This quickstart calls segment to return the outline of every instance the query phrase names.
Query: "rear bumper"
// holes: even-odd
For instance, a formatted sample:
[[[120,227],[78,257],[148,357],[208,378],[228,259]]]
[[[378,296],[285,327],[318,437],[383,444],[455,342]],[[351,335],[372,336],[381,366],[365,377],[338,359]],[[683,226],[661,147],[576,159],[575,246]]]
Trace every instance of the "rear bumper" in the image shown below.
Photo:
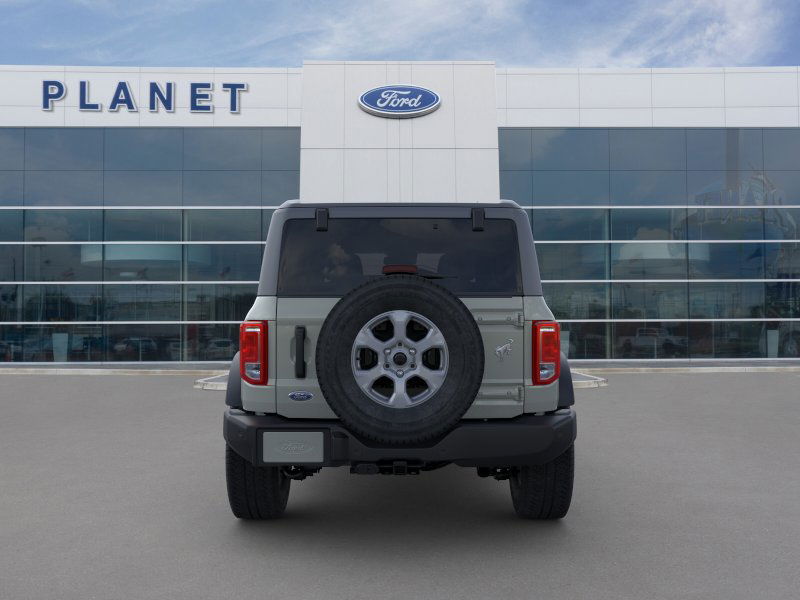
[[[576,412],[571,409],[562,409],[553,414],[539,416],[523,415],[512,419],[482,420],[465,420],[441,439],[425,447],[385,446],[363,441],[349,432],[337,420],[308,420],[288,419],[274,415],[251,415],[236,409],[227,409],[224,418],[224,436],[227,443],[241,456],[255,465],[336,466],[367,464],[388,464],[399,462],[422,466],[431,464],[454,463],[463,466],[486,467],[504,467],[543,464],[560,455],[573,443],[576,436]],[[280,440],[278,444],[270,443],[265,448],[265,441]]]

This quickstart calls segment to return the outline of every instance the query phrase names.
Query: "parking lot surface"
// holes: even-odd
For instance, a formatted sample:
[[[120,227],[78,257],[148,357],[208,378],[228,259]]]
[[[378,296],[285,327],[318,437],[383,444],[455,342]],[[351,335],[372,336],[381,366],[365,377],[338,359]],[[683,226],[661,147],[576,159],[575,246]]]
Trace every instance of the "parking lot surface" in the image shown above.
[[[0,599],[296,598],[309,599],[400,598],[649,598],[792,598],[800,585],[800,377],[797,373],[609,374],[609,387],[576,391],[579,416],[575,493],[571,513],[562,522],[525,522],[513,516],[507,482],[479,479],[472,470],[451,467],[417,476],[359,476],[333,468],[293,486],[286,518],[275,522],[249,523],[236,520],[229,512],[225,490],[222,436],[222,393],[193,389],[194,375],[0,375]]]

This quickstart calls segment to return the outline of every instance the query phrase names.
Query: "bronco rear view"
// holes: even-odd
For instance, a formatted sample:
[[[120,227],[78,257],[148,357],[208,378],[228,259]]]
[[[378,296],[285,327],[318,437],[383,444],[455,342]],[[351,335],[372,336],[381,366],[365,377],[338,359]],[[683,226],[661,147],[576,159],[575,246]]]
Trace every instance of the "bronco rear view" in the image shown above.
[[[227,486],[232,512],[241,519],[278,518],[286,508],[291,480],[301,480],[325,467],[347,466],[355,474],[405,474],[431,471],[450,464],[475,468],[480,476],[509,481],[514,509],[521,518],[556,519],[566,515],[572,495],[576,420],[570,370],[560,345],[560,330],[544,300],[528,215],[512,201],[487,204],[319,204],[288,202],[275,211],[270,224],[257,297],[240,330],[240,351],[231,362],[224,420]]]

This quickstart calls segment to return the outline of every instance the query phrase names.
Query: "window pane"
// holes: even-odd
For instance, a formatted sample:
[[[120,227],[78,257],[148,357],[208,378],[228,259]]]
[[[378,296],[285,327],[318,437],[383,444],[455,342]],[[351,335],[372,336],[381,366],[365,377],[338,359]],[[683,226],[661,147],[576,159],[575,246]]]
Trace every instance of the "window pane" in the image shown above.
[[[106,327],[107,337],[107,361],[169,361],[180,360],[181,334],[180,325],[147,325],[135,324],[133,325],[112,325]]]
[[[184,128],[184,153],[183,168],[190,170],[261,170],[261,131],[256,128],[205,128]]]
[[[177,241],[181,239],[181,210],[106,210],[105,215],[105,240],[110,241]]]
[[[104,275],[106,280],[140,280],[163,281],[180,281],[181,257],[181,246],[177,244],[166,245],[158,244],[116,244],[104,246]]]
[[[685,130],[681,129],[611,129],[609,142],[610,146],[610,161],[611,169],[620,170],[682,170],[686,168]]]
[[[765,332],[767,340],[768,356],[771,357],[775,356],[783,358],[796,358],[800,357],[800,323],[796,322],[791,322],[787,323],[780,323],[776,329],[769,329]]]
[[[185,210],[185,224],[184,239],[191,241],[235,241],[239,240],[252,241],[262,241],[261,213],[260,209],[246,210]]]
[[[239,281],[255,281],[259,279],[260,268],[263,252],[263,246],[259,244],[209,245],[198,245],[186,246],[186,280],[193,281],[234,280]]]
[[[763,132],[764,160],[766,169],[791,170],[800,170],[800,129],[794,128],[789,129],[765,128]]]
[[[10,246],[6,245],[1,247],[0,256],[0,281],[18,281],[23,280],[23,246]]]
[[[535,171],[533,175],[533,196],[534,204],[539,206],[554,205],[608,205],[610,201],[609,171]]]
[[[103,341],[102,328],[97,325],[63,325],[55,326],[36,325],[23,327],[24,332],[22,360],[32,362],[72,362],[103,361]]]
[[[607,265],[607,257],[608,249],[606,244],[542,244],[536,246],[541,278],[545,280],[576,280],[583,279],[600,280],[608,278]]]
[[[498,133],[499,155],[500,170],[529,170],[532,168],[531,156],[532,149],[531,145],[532,133],[531,129],[510,129],[500,128]]]
[[[688,330],[686,322],[664,322],[653,321],[649,322],[612,323],[613,347],[613,359],[665,359],[684,358],[688,357]]]
[[[248,311],[255,300],[257,289],[257,285],[186,285],[186,320],[197,321],[243,321]]]
[[[24,204],[23,183],[24,171],[0,171],[0,205],[5,206],[20,206]]]
[[[767,190],[765,204],[800,204],[800,171],[773,171],[766,172],[764,185]]]
[[[602,359],[607,358],[607,343],[609,324],[605,323],[562,323],[561,328],[561,349],[571,359]]]
[[[17,321],[21,319],[22,295],[22,288],[25,286],[5,285],[0,285],[0,321]],[[4,361],[4,351],[9,349],[2,347],[2,338],[0,338],[0,361]]]
[[[785,192],[775,187],[775,183],[766,179],[762,171],[690,171],[687,174],[688,196],[690,204],[718,205],[757,205],[786,203],[784,196]]]
[[[102,246],[94,244],[55,244],[53,245],[31,245],[25,246],[25,279],[32,281],[101,281]]]
[[[193,324],[185,326],[186,352],[186,360],[229,362],[238,350],[238,326],[226,324],[207,325],[199,324]]]
[[[764,277],[764,245],[759,243],[713,243],[709,244],[688,244],[689,252],[689,273],[691,278],[716,279],[760,279]]]
[[[761,322],[694,322],[689,324],[690,338],[690,354],[692,358],[761,358],[766,356],[765,331],[765,323]]]
[[[535,129],[533,133],[533,170],[607,170],[609,166],[609,134],[607,129]]]
[[[27,210],[25,215],[24,240],[29,241],[98,241],[102,239],[102,219],[100,210]]]
[[[0,170],[15,170],[24,168],[24,134],[25,130],[22,128],[0,128]]]
[[[103,129],[97,128],[76,127],[74,128],[27,128],[25,144],[25,168],[31,170],[103,170]]]
[[[23,236],[23,211],[19,210],[2,210],[0,213],[0,241],[21,241]],[[4,250],[0,247],[0,253]]]
[[[0,362],[22,361],[23,352],[24,327],[16,325],[12,326],[6,325],[0,327]]]
[[[766,316],[772,318],[780,317],[793,318],[800,318],[800,282],[775,282],[775,283],[765,283],[766,307]]]
[[[800,244],[796,243],[778,243],[774,244],[765,244],[766,266],[766,278],[773,279],[800,279]]]
[[[500,171],[500,198],[512,200],[523,206],[531,205],[533,200],[532,175],[531,171]]]
[[[261,170],[289,170],[298,171],[300,167],[300,128],[281,128],[263,128],[262,133],[262,159]]]
[[[765,289],[763,283],[697,283],[691,282],[689,286],[690,302],[690,318],[760,318],[764,316]]]
[[[684,171],[611,171],[611,203],[617,205],[647,205],[670,204],[685,204],[687,200],[686,191],[686,175]]]
[[[104,176],[104,203],[108,206],[180,206],[182,202],[182,171],[105,171]]]
[[[259,205],[261,196],[261,171],[183,171],[183,204],[187,206],[202,205]]]
[[[708,209],[688,209],[688,231],[689,239],[706,240],[718,240],[722,239],[743,240],[763,239],[764,235],[763,210],[756,208],[729,208],[717,209],[712,208]]]
[[[618,283],[612,284],[612,317],[616,319],[686,319],[688,314],[687,305],[687,283],[647,283],[633,282],[631,283]]]
[[[558,210],[531,210],[534,239],[538,241],[553,240],[601,240],[608,239],[608,211],[603,209],[586,210],[576,209],[562,209]]]
[[[683,279],[687,278],[686,253],[686,245],[673,243],[619,243],[611,245],[611,271],[613,279]]]
[[[132,320],[154,321],[158,320],[173,321],[181,320],[181,285],[159,285],[138,284],[134,285],[104,285],[104,320],[117,320],[121,321]]]
[[[275,206],[279,205],[285,201],[299,198],[299,171],[264,171],[262,174],[262,206]]]
[[[101,320],[101,295],[100,286],[94,285],[22,285],[24,298],[23,313],[24,321],[94,321]]]
[[[111,170],[180,170],[182,166],[182,152],[183,130],[179,128],[119,128],[111,127],[105,129],[105,168]]]
[[[687,168],[691,170],[759,170],[763,168],[762,145],[762,133],[760,129],[742,129],[731,128],[727,129],[686,129],[687,147]]]
[[[26,171],[24,201],[25,205],[87,205],[92,206],[101,204],[103,175],[102,171]]]
[[[545,283],[542,288],[548,306],[554,314],[556,319],[603,319],[608,318],[608,303],[607,298],[608,284],[600,283]]]
[[[686,209],[613,209],[611,213],[611,239],[622,240],[677,240],[686,238]]]

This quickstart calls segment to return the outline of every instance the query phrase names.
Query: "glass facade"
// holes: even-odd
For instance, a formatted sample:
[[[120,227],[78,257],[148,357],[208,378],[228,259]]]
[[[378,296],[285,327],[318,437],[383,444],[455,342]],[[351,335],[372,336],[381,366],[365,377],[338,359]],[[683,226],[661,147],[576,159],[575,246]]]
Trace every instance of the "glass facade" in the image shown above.
[[[547,302],[562,324],[564,350],[577,359],[724,358],[786,358],[800,355],[800,129],[746,129],[504,128],[499,131],[501,197],[515,200],[530,212]]]
[[[285,200],[299,197],[299,128],[218,128],[0,128],[0,361],[58,362],[89,361],[223,361],[231,359],[238,346],[238,326],[255,298],[265,236],[273,208]]]
[[[299,195],[299,128],[86,128],[0,128],[0,361],[225,361],[236,352],[237,328],[255,297],[264,237],[275,205]],[[547,302],[563,325],[563,347],[573,359],[778,358],[800,357],[800,129],[750,129],[500,128],[499,137],[501,196],[516,201],[530,212]]]

